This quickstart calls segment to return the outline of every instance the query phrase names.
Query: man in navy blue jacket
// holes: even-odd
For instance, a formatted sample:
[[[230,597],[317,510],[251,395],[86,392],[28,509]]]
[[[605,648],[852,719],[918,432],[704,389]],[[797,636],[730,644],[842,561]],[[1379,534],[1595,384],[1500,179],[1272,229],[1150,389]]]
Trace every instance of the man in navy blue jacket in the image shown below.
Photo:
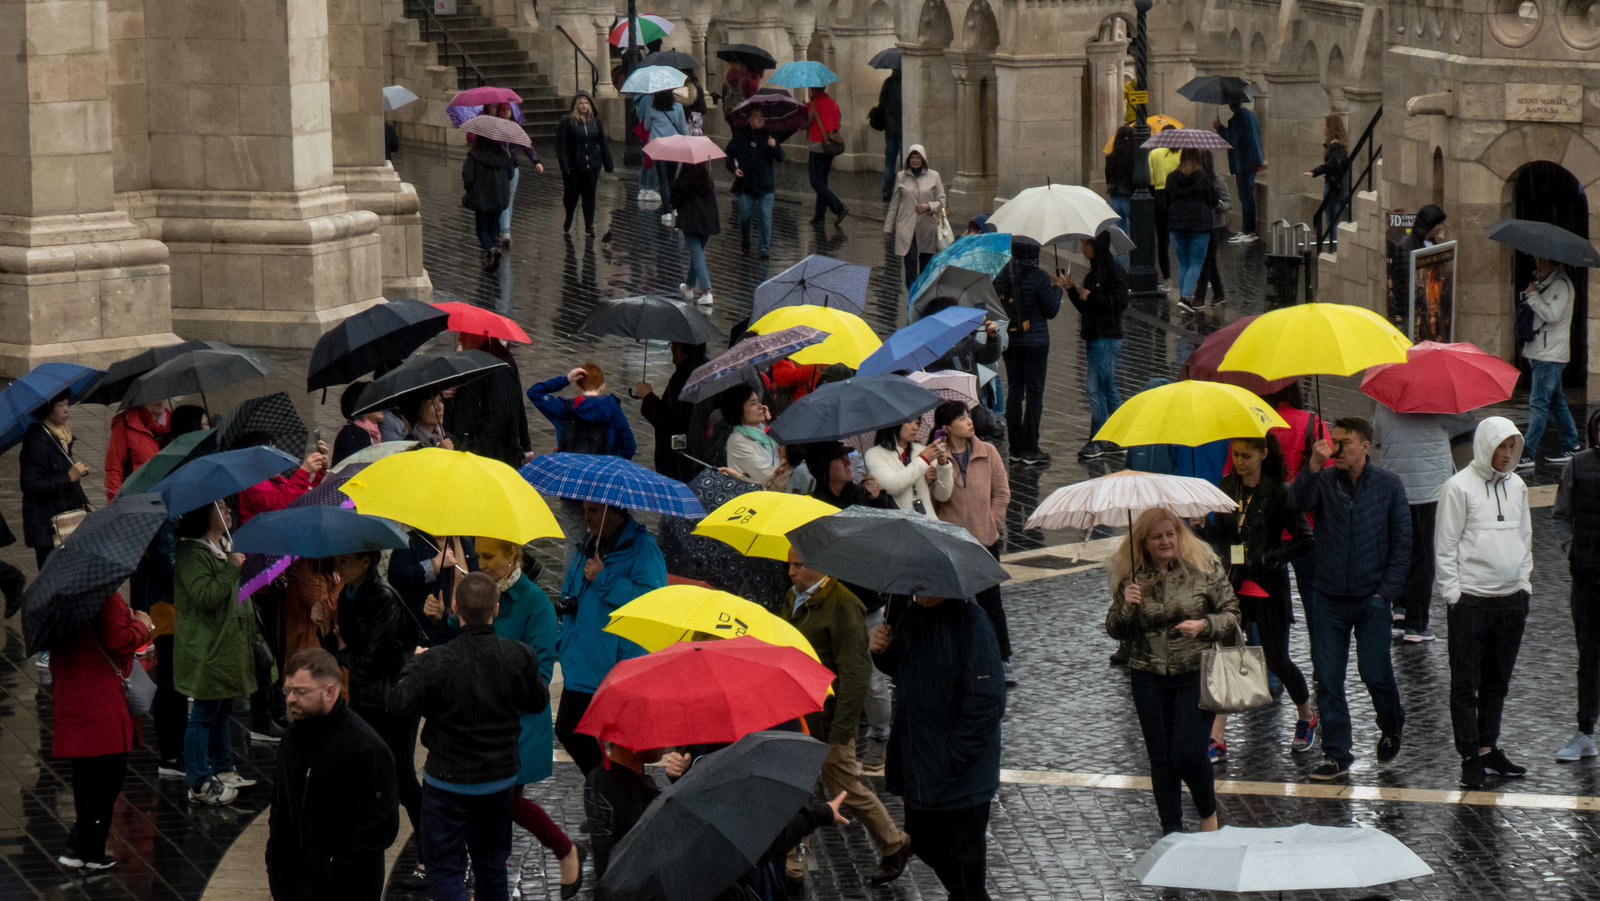
[[[1367,461],[1373,432],[1368,420],[1350,417],[1335,421],[1331,443],[1321,439],[1314,445],[1306,466],[1287,490],[1289,508],[1315,516],[1313,599],[1307,617],[1317,689],[1317,705],[1323,728],[1323,762],[1309,774],[1313,780],[1326,781],[1346,776],[1352,760],[1351,720],[1345,691],[1350,636],[1356,636],[1358,673],[1371,695],[1381,736],[1375,749],[1379,762],[1389,761],[1399,752],[1404,715],[1390,659],[1391,602],[1401,596],[1409,562],[1411,531],[1409,506],[1400,477]]]

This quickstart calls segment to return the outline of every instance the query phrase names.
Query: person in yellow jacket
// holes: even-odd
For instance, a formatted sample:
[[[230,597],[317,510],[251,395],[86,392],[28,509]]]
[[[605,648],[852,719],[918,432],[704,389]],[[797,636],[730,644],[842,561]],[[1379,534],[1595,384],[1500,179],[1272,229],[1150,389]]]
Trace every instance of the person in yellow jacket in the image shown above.
[[[1161,274],[1163,291],[1167,290],[1170,281],[1169,244],[1166,187],[1167,178],[1177,168],[1180,161],[1180,151],[1169,148],[1154,148],[1149,153],[1149,166],[1152,192],[1155,199],[1155,215],[1158,263]]]

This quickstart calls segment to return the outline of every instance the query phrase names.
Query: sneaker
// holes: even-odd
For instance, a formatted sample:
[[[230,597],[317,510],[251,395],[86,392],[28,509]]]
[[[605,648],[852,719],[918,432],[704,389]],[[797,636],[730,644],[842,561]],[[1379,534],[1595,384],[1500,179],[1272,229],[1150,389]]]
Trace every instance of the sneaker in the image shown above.
[[[1212,763],[1219,763],[1225,761],[1227,757],[1227,746],[1225,741],[1219,741],[1215,739],[1211,739],[1209,744],[1208,753],[1209,758]]]
[[[1105,451],[1102,442],[1091,440],[1084,445],[1077,454],[1080,459],[1095,459],[1104,455]]]
[[[1052,458],[1048,453],[1037,450],[1028,454],[1023,461],[1025,465],[1047,465],[1051,462]]]
[[[1227,242],[1231,244],[1239,244],[1244,243],[1247,238],[1246,234],[1241,232],[1228,237]]]
[[[1012,663],[1007,659],[1003,664],[1004,679],[1006,687],[1016,687],[1018,683]]]
[[[1401,641],[1405,638],[1406,632],[1405,630],[1397,626],[1391,626],[1391,639],[1395,641]]]
[[[77,869],[82,869],[85,865],[84,860],[71,853],[66,853],[58,856],[57,861],[61,866]]]
[[[1310,780],[1324,782],[1347,777],[1349,770],[1348,765],[1330,759],[1326,759],[1309,773]]]
[[[695,299],[696,303],[704,305],[710,305],[714,303],[714,298],[712,292],[707,291]]]
[[[1569,447],[1558,451],[1545,457],[1546,461],[1552,463],[1567,463],[1583,449],[1580,447]]]
[[[186,775],[181,759],[161,760],[158,766],[158,779],[164,780],[181,779]]]
[[[1403,622],[1406,616],[1406,611],[1404,607],[1392,607],[1392,622]]]
[[[257,785],[257,781],[243,777],[235,771],[230,771],[217,774],[214,778],[229,788],[240,789],[251,787]]]
[[[687,283],[680,283],[678,287],[679,294],[686,303],[694,299],[694,289],[690,287]]]
[[[237,799],[238,793],[236,789],[227,786],[213,777],[198,788],[191,788],[188,792],[188,799],[191,803],[212,806],[227,806]]]
[[[843,207],[835,218],[835,224],[836,226],[840,225],[849,214],[849,207]]]
[[[1536,464],[1535,458],[1532,452],[1525,450],[1518,462],[1517,467],[1519,469],[1533,468]]]
[[[1253,233],[1243,235],[1239,243],[1244,244],[1256,243],[1259,239],[1258,235]]]
[[[1508,759],[1502,749],[1496,747],[1490,753],[1478,756],[1478,760],[1485,771],[1505,777],[1518,778],[1527,775],[1527,768],[1512,762]]]
[[[1417,630],[1407,630],[1405,631],[1403,640],[1408,643],[1421,643],[1434,641],[1436,637],[1430,629],[1425,628],[1419,631]]]
[[[1291,744],[1291,751],[1296,752],[1303,752],[1308,750],[1313,746],[1319,725],[1319,719],[1315,712],[1309,720],[1297,720],[1294,737]]]
[[[1027,457],[1025,454],[1012,453],[1008,457],[1009,462],[1016,464],[1025,464]]]
[[[1397,732],[1386,732],[1381,735],[1376,747],[1376,754],[1378,762],[1387,762],[1393,759],[1398,755],[1401,745],[1401,734]]]
[[[117,859],[108,855],[103,855],[96,858],[84,860],[82,865],[84,869],[95,871],[100,871],[110,869],[116,865]]]
[[[1196,309],[1189,301],[1193,299],[1181,299],[1177,303],[1178,308],[1185,313],[1195,313]]]
[[[1483,789],[1487,783],[1483,755],[1473,755],[1462,760],[1459,783],[1461,787],[1469,789]]]
[[[666,213],[661,216],[661,222],[663,226],[672,227],[674,219],[674,214],[670,213]]]
[[[273,720],[268,720],[264,723],[252,726],[249,736],[250,741],[272,743],[279,742],[286,731],[284,727]]]
[[[1587,758],[1593,758],[1600,755],[1592,735],[1580,731],[1574,733],[1566,745],[1556,752],[1556,760],[1563,762],[1572,762]]]

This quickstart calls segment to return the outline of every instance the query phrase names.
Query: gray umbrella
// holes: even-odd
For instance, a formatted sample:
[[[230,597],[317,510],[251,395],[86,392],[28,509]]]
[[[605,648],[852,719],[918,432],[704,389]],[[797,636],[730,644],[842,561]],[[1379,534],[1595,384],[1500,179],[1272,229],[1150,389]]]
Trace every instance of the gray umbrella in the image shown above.
[[[772,310],[780,307],[802,305],[826,306],[864,316],[868,281],[871,271],[869,267],[845,262],[814,253],[764,282],[756,289],[750,318],[753,323]]]
[[[910,511],[877,509],[855,506],[798,527],[786,534],[809,568],[882,593],[965,599],[1011,578],[1008,573],[970,533],[960,526]]]
[[[787,445],[837,440],[914,420],[941,403],[941,397],[902,375],[880,374],[848,379],[823,385],[791,405],[771,424],[769,435],[780,444]]]
[[[1600,254],[1588,239],[1555,224],[1521,219],[1504,219],[1486,227],[1485,233],[1491,240],[1531,256],[1544,258],[1581,268],[1600,267]]]
[[[219,344],[187,351],[157,366],[133,381],[124,396],[120,409],[127,409],[160,400],[196,393],[201,394],[203,403],[205,393],[268,375],[277,367],[267,359],[256,352]]]
[[[912,302],[910,320],[914,322],[931,312],[937,301],[945,299],[953,300],[958,306],[986,309],[989,318],[1004,326],[1008,321],[1004,307],[997,295],[992,279],[984,273],[960,267],[952,266],[944,269],[937,277],[922,288]]]

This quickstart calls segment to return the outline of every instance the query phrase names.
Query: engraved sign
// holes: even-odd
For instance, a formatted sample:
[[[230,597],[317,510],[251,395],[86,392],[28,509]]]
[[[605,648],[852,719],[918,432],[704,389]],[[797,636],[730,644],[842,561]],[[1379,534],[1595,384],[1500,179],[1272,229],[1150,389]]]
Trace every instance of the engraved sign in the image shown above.
[[[1516,121],[1559,122],[1582,122],[1583,86],[1577,85],[1522,84],[1506,84],[1505,89],[1505,119]]]

